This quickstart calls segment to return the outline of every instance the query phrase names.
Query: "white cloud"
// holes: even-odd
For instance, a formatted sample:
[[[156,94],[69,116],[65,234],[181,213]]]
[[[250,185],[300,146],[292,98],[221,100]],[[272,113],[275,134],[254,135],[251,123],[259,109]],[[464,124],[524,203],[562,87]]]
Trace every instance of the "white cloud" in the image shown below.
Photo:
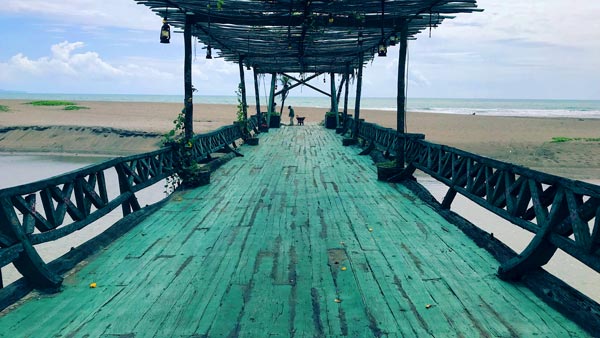
[[[524,41],[528,43],[544,44],[557,46],[584,47],[596,46],[600,38],[600,23],[597,19],[597,15],[600,11],[600,2],[595,0],[574,0],[570,1],[558,0],[531,1],[513,0],[497,1],[493,0],[477,0],[478,7],[484,9],[482,13],[460,14],[454,19],[444,21],[440,28],[433,30],[433,35],[456,40],[468,40],[474,43],[482,41],[507,40]],[[419,38],[426,37],[422,34]]]
[[[5,74],[19,74],[20,77],[34,76],[53,76],[75,78],[83,78],[88,77],[92,79],[101,74],[123,75],[123,71],[107,63],[101,59],[97,53],[93,52],[74,53],[76,50],[84,47],[84,42],[78,42],[70,43],[67,41],[51,46],[51,55],[42,57],[35,60],[30,59],[22,54],[18,54],[11,58],[9,62],[0,64]]]
[[[161,81],[172,82],[181,77],[168,70],[170,65],[161,64],[163,70],[155,64],[139,62],[114,65],[102,59],[98,52],[88,51],[78,52],[86,46],[83,42],[72,42],[65,41],[54,45],[50,49],[50,55],[32,59],[21,53],[13,56],[6,62],[0,62],[0,88],[29,91],[33,87],[43,83],[47,88],[42,91],[57,90],[77,91],[78,89],[95,88],[101,92],[113,92],[121,86],[126,90],[128,85],[137,82],[157,82]],[[48,83],[53,84],[49,89]]]
[[[577,98],[598,98],[600,62],[600,21],[595,17],[600,11],[600,0],[555,0],[533,1],[511,0],[477,0],[482,13],[462,14],[433,30],[431,40],[426,30],[409,44],[409,77],[411,93],[417,96],[506,97],[547,97],[560,85],[561,96]],[[150,57],[152,43],[156,41],[160,20],[147,6],[139,5],[134,0],[65,0],[59,1],[37,0],[1,0],[0,13],[15,13],[34,22],[43,22],[53,41],[81,40],[95,43],[91,52],[81,43],[64,42],[55,45],[47,52],[34,51],[28,46],[13,50],[0,58],[0,88],[44,91],[54,90],[112,92],[123,90],[134,92],[139,88],[156,93],[182,93],[182,52],[161,51]],[[206,60],[200,48],[194,64],[194,85],[204,94],[233,94],[239,80],[237,65],[220,59]],[[397,46],[390,49],[388,58],[378,58],[364,70],[365,81],[363,96],[395,96],[397,65]],[[306,90],[301,94],[314,95],[312,91]],[[113,27],[122,28],[117,36]],[[171,47],[181,47],[176,40]],[[251,84],[251,76],[247,75],[246,81]],[[55,34],[63,32],[87,34]]]

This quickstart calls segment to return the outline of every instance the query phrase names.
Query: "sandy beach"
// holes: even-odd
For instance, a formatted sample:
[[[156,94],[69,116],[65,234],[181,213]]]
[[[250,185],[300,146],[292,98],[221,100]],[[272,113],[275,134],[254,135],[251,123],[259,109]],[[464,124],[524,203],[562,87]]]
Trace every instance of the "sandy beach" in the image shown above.
[[[61,107],[33,106],[22,100],[0,100],[0,105],[8,106],[8,112],[0,112],[0,152],[27,152],[125,155],[153,150],[160,146],[162,135],[173,127],[173,121],[181,110],[183,104],[171,103],[106,102],[82,101],[76,103],[89,109],[66,111]],[[600,180],[600,141],[587,141],[551,142],[553,137],[588,138],[600,138],[600,119],[495,117],[475,115],[458,115],[409,112],[407,116],[407,132],[424,133],[427,139],[433,142],[445,144],[496,159],[571,178]],[[232,105],[196,104],[194,108],[194,131],[200,133],[230,124],[235,120],[236,107]],[[361,110],[361,117],[367,121],[394,128],[396,119],[395,111]],[[306,123],[318,123],[323,120],[325,109],[319,108],[295,107],[296,116],[306,116]],[[250,105],[248,114],[255,114],[256,108]],[[281,121],[287,122],[287,109]]]

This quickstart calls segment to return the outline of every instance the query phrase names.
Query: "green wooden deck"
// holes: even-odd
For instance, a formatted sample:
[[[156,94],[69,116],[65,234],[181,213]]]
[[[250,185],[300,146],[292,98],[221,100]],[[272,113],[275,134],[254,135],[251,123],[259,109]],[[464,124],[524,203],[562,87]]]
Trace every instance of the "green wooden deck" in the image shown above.
[[[402,186],[378,182],[369,157],[357,155],[357,149],[343,147],[336,133],[317,126],[283,128],[261,135],[261,146],[242,149],[246,156],[229,162],[213,175],[211,185],[176,194],[169,203],[66,278],[62,292],[51,295],[34,295],[0,317],[0,337],[331,337],[335,336],[368,337],[480,336],[527,337],[536,335],[557,337],[588,336],[585,332],[541,301],[529,290],[500,280],[494,275],[499,264],[487,253]],[[98,288],[88,287],[94,281]]]

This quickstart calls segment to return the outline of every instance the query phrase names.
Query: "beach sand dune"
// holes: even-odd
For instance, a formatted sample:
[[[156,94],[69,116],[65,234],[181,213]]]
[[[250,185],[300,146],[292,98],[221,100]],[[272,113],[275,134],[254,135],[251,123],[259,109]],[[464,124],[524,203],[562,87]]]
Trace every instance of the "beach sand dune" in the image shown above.
[[[407,132],[424,133],[427,139],[433,142],[450,145],[477,154],[551,173],[578,179],[600,179],[600,119],[495,117],[476,115],[458,115],[409,112],[407,116]],[[66,111],[59,107],[45,107],[33,106],[22,100],[0,100],[0,105],[8,106],[9,112],[0,112],[0,152],[57,152],[91,154],[95,153],[125,155],[148,151],[160,147],[162,135],[169,131],[183,106],[177,103],[105,102],[84,101],[77,103],[90,109]],[[235,120],[236,105],[196,104],[194,108],[194,131],[200,133],[230,124]],[[361,119],[395,129],[396,114],[390,111],[361,110]],[[318,123],[323,120],[325,109],[317,108],[295,107],[296,115],[306,117],[306,123]],[[557,143],[552,141],[553,137],[578,138],[582,140]],[[282,122],[287,123],[287,109],[283,110]],[[256,107],[250,106],[247,113],[255,115]]]

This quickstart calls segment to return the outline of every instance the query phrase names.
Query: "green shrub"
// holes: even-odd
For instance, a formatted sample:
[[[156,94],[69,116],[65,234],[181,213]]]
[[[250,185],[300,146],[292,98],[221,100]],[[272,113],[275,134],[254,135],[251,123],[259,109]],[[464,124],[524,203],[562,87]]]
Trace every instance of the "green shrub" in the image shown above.
[[[559,143],[572,141],[574,140],[573,138],[565,137],[552,137],[552,143]]]
[[[7,112],[9,111],[9,107],[8,106],[0,105],[0,112]]]
[[[36,106],[73,106],[76,104],[75,103],[67,101],[51,100],[43,100],[39,101],[34,101],[27,103]]]
[[[600,138],[582,138],[578,137],[574,138],[564,137],[553,137],[551,142],[554,143],[558,143],[574,141],[593,142],[600,142]]]
[[[68,105],[64,107],[63,110],[71,111],[73,110],[90,109],[89,107],[80,106],[74,105]]]

